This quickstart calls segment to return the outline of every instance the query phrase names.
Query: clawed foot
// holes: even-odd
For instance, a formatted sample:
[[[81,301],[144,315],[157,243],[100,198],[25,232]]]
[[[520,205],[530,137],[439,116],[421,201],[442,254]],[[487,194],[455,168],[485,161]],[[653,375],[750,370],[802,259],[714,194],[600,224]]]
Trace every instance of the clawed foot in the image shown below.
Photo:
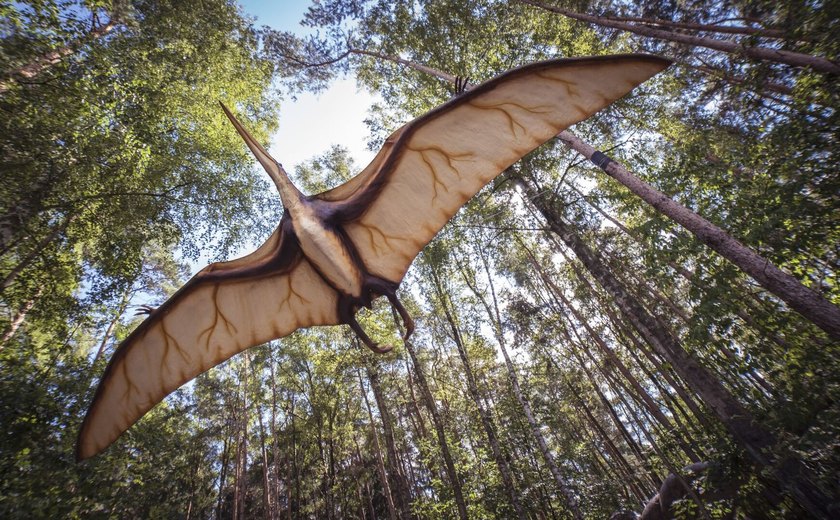
[[[146,304],[142,305],[139,305],[135,311],[134,316],[147,315],[151,315],[157,308]]]
[[[455,80],[455,97],[459,96],[462,94],[471,86],[469,82],[471,78],[465,77],[457,76]]]
[[[339,299],[338,311],[341,322],[349,325],[356,335],[369,349],[378,354],[385,354],[394,348],[390,345],[381,345],[373,341],[361,327],[355,317],[355,310],[358,302],[350,297],[343,297]],[[407,311],[396,296],[396,284],[378,280],[373,280],[370,288],[372,292],[386,296],[392,306],[397,312],[402,320],[404,328],[403,340],[408,340],[415,328],[414,323]]]

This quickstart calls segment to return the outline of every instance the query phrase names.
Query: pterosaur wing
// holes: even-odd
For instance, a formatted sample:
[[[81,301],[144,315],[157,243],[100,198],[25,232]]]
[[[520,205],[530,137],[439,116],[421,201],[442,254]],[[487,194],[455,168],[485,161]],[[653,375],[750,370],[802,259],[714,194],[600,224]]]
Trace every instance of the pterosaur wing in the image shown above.
[[[317,197],[342,203],[350,217],[344,226],[370,272],[393,281],[400,281],[414,258],[466,201],[509,166],[569,126],[594,114],[668,66],[669,60],[649,55],[621,55],[615,56],[555,60],[532,64],[505,73],[480,85],[404,126],[389,138],[370,166],[350,181]]]
[[[282,223],[262,246],[250,255],[233,261],[211,264],[197,274],[181,289],[137,327],[115,352],[106,369],[80,431],[77,447],[77,459],[84,459],[101,452],[143,415],[167,395],[194,377],[247,348],[287,335],[301,327],[338,324],[337,293],[320,278],[299,250]]]

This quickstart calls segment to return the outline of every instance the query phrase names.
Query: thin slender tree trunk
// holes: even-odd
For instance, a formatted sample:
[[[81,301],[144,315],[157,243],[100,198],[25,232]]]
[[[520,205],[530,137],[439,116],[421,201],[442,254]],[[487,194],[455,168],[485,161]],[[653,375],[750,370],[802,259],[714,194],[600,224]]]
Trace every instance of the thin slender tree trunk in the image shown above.
[[[417,404],[417,399],[414,388],[414,379],[406,362],[406,370],[409,393],[413,410],[417,418],[419,431],[420,435],[425,438],[427,435],[427,430],[424,418],[423,417]]]
[[[700,71],[708,75],[735,85],[744,86],[752,90],[763,90],[787,96],[793,95],[793,89],[786,85],[775,82],[767,81],[762,82],[755,86],[749,79],[731,74],[715,68],[703,65],[691,65],[683,62],[686,67]],[[763,91],[758,93],[766,95]]]
[[[656,453],[661,461],[676,478],[682,483],[686,490],[698,507],[700,511],[700,515],[707,520],[711,520],[709,513],[696,491],[691,487],[661,448],[647,429],[644,423],[638,416],[634,410],[624,400],[625,408],[641,430],[651,447]]]
[[[20,327],[24,322],[27,315],[29,313],[43,293],[44,288],[43,286],[39,286],[35,294],[27,301],[23,305],[14,316],[0,339],[0,351],[2,351],[6,344],[15,334]]]
[[[46,70],[60,62],[66,57],[75,53],[84,44],[102,37],[113,31],[113,30],[121,24],[116,20],[112,19],[106,24],[94,29],[76,41],[68,45],[53,50],[44,54],[28,64],[16,68],[3,75],[7,77],[0,82],[0,95],[5,94],[11,87],[13,81],[22,79],[28,81],[32,81],[39,75]]]
[[[389,480],[385,467],[384,459],[378,437],[378,433],[376,428],[372,411],[362,379],[360,371],[358,374],[361,392],[368,414],[377,462],[377,468],[385,499],[389,515],[390,520],[398,520],[397,512],[393,497]]]
[[[628,22],[679,29],[690,29],[702,32],[714,32],[724,34],[730,34],[749,35],[767,38],[785,39],[786,35],[784,31],[777,29],[756,28],[747,26],[729,26],[713,24],[706,24],[682,22],[677,22],[669,20],[640,17],[601,16],[598,18],[619,22]]]
[[[565,498],[567,507],[574,518],[582,520],[583,516],[580,508],[578,499],[570,485],[562,475],[546,442],[539,425],[534,416],[529,401],[520,387],[519,380],[512,362],[507,352],[502,323],[495,291],[486,258],[480,254],[487,275],[491,296],[492,306],[487,302],[484,294],[470,281],[468,276],[462,277],[475,295],[483,304],[493,325],[496,339],[504,358],[510,382],[515,396],[522,409],[531,430],[532,434],[559,489]]]
[[[592,387],[605,405],[616,428],[622,436],[630,449],[647,472],[650,480],[654,488],[658,487],[661,483],[656,474],[650,466],[650,461],[643,453],[637,442],[632,437],[601,391],[589,367],[581,363],[574,349],[574,343],[564,327],[563,331],[568,344],[568,349],[578,361],[578,365],[583,369]],[[543,347],[543,354],[551,365],[561,376],[572,397],[574,405],[583,410],[589,422],[599,434],[604,442],[612,449],[611,456],[619,459],[619,465],[626,468],[627,473],[632,480],[636,479],[634,472],[620,451],[600,423],[594,416],[581,396],[585,395],[574,387],[567,377],[562,375],[563,371],[552,356],[548,353],[547,349]]]
[[[273,508],[272,518],[280,518],[280,486],[281,478],[280,471],[279,438],[277,424],[277,396],[276,373],[274,365],[275,362],[273,354],[269,356],[269,366],[271,382],[271,405],[270,432],[272,436],[271,444],[273,463],[273,468],[274,486],[272,503],[274,507]],[[287,482],[286,487],[287,494],[291,487],[291,482]],[[287,495],[287,507],[290,507],[290,497]]]
[[[289,474],[288,478],[289,482],[289,487],[288,491],[289,499],[288,516],[290,520],[296,516],[300,509],[301,505],[300,479],[298,470],[297,459],[298,448],[297,447],[297,434],[295,409],[296,403],[294,394],[291,394],[289,408],[287,415],[289,418],[291,429],[291,460],[288,469]]]
[[[608,364],[618,370],[632,390],[634,394],[666,431],[672,430],[673,426],[670,419],[664,414],[662,410],[623,361],[598,333],[590,326],[588,322],[568,300],[563,293],[545,273],[528,247],[520,241],[520,247],[526,252],[533,267],[550,290],[555,298],[559,299],[563,305],[586,331],[588,335],[595,343],[606,359]],[[700,458],[689,443],[685,442],[682,435],[676,435],[677,441],[691,460],[697,462]],[[573,341],[565,328],[563,331],[569,342]],[[593,356],[591,352],[586,348],[582,349],[589,355]],[[572,327],[573,334],[577,335],[577,331]],[[600,364],[596,363],[602,371]]]
[[[262,418],[262,412],[257,405],[257,413],[259,432],[262,463],[263,485],[263,500],[264,518],[273,519],[272,509],[272,494],[270,485],[268,455],[265,439],[265,430]]]
[[[367,505],[371,520],[376,520],[376,515],[368,479],[362,476],[365,469],[364,460],[361,453],[361,449],[359,445],[358,439],[354,432],[353,438],[356,456],[356,463],[359,469],[359,476],[358,481],[361,497],[360,495],[360,500],[364,499],[361,505],[363,520],[366,520],[367,516],[364,511],[364,506]],[[383,478],[384,476],[384,468],[383,470]]]
[[[638,479],[633,468],[618,448],[615,443],[580,396],[572,385],[567,381],[565,381],[573,397],[575,407],[583,411],[587,422],[597,433],[606,446],[608,454],[614,459],[619,473],[629,480],[625,483],[631,487],[631,492],[643,502],[649,496],[649,492],[657,488],[661,483],[657,476],[649,466],[649,460],[641,452],[633,439],[628,435],[625,439],[641,465],[645,468],[648,478],[646,482],[636,482]],[[618,421],[622,431],[627,432],[622,423]],[[638,488],[640,483],[645,489]],[[593,387],[597,388],[592,380]]]
[[[387,463],[391,480],[391,488],[399,518],[410,518],[410,508],[411,500],[396,446],[393,428],[393,421],[380,386],[378,374],[374,368],[367,366],[366,368],[369,382],[373,391],[376,403],[379,410],[385,436],[385,442],[387,455]]]
[[[129,285],[123,295],[116,311],[105,332],[92,362],[92,365],[96,365],[97,362],[101,357],[114,330],[120,319],[125,312],[134,293],[132,285]]]
[[[608,304],[602,304],[601,308],[605,313],[612,324],[624,337],[629,338],[637,350],[641,351],[653,365],[659,373],[677,393],[683,401],[690,408],[696,419],[709,429],[713,429],[712,425],[708,420],[700,407],[684,385],[673,378],[669,371],[649,348],[647,344],[638,339],[635,334],[624,325],[624,321],[620,320]],[[560,248],[560,253],[573,269],[580,280],[586,284],[593,296],[597,298],[598,294],[578,268]]]
[[[435,428],[440,449],[445,463],[445,467],[453,492],[459,516],[463,520],[467,520],[468,516],[466,504],[463,496],[462,487],[447,442],[443,422],[438,411],[423,371],[412,344],[406,340],[404,344],[412,362],[418,385],[425,404],[431,416]]]
[[[668,31],[647,26],[628,23],[580,13],[554,6],[549,6],[533,0],[516,0],[520,3],[527,4],[574,19],[602,26],[626,31],[641,35],[688,45],[702,47],[737,55],[742,55],[757,60],[781,63],[796,67],[809,68],[818,72],[830,74],[840,74],[840,66],[827,59],[812,55],[760,46],[745,46],[733,41],[702,37]]]
[[[625,225],[607,212],[587,196],[579,191],[573,184],[566,181],[567,185],[591,207],[642,247],[648,247],[637,233],[631,230]],[[758,331],[786,351],[790,348],[789,343],[782,337],[773,331],[768,330],[756,322],[750,314],[746,312],[742,306],[738,306],[734,313],[748,326]],[[669,260],[667,264],[687,282],[700,290],[705,288],[695,280],[695,273]],[[757,306],[763,303],[756,295],[749,291],[745,291],[754,302],[746,301],[745,303],[750,310],[757,312],[762,312]]]
[[[715,413],[733,437],[760,467],[772,466],[774,461],[771,449],[776,443],[774,436],[755,420],[751,413],[738,402],[712,374],[687,353],[683,348],[657,320],[647,312],[611,274],[599,258],[562,220],[544,194],[538,192],[526,181],[519,179],[527,198],[543,216],[551,229],[576,255],[591,274],[612,297],[624,315],[650,346],[669,363]],[[820,518],[827,517],[828,500],[810,479],[809,472],[799,459],[788,458],[775,471],[775,476],[784,488],[790,489],[797,501],[812,514]]]
[[[647,184],[623,167],[566,130],[558,134],[558,138],[570,148],[580,153],[635,194],[650,204],[658,211],[681,225],[696,236],[703,243],[707,245],[748,274],[767,290],[788,304],[793,309],[814,323],[835,339],[840,339],[840,309],[812,290],[806,287],[795,278],[781,270],[769,261],[745,246],[721,229],[668,197]]]
[[[40,240],[31,251],[10,270],[5,276],[0,284],[0,294],[13,283],[23,270],[39,256],[47,246],[51,244],[68,226],[72,219],[72,216],[67,216],[61,224],[53,228],[51,232]]]
[[[239,439],[237,448],[236,479],[234,490],[234,499],[233,516],[234,520],[244,520],[245,505],[247,493],[247,447],[248,425],[248,405],[249,405],[247,384],[249,376],[249,357],[246,352],[244,356],[243,371],[240,384],[242,389],[241,412],[241,416],[237,420],[239,431],[238,435]]]
[[[216,519],[222,518],[222,513],[224,494],[224,489],[227,476],[229,459],[230,435],[228,435],[225,439],[223,446],[221,461],[221,468],[216,509]]]
[[[482,402],[474,374],[465,349],[458,326],[442,286],[441,281],[434,266],[430,266],[431,277],[446,320],[450,328],[452,339],[456,346],[463,366],[467,381],[467,388],[472,399],[478,410],[485,433],[511,505],[517,517],[521,520],[526,518],[513,483],[510,468],[498,440],[492,418],[486,407]]]

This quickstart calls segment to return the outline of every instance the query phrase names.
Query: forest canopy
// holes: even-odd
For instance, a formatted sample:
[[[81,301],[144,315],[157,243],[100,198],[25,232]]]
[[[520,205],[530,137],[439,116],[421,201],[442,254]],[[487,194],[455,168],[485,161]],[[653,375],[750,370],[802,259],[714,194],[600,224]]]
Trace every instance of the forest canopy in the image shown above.
[[[840,516],[840,286],[840,118],[840,9],[836,2],[573,2],[546,0],[314,0],[295,33],[256,24],[234,0],[27,0],[0,5],[0,480],[0,515],[4,518],[705,518],[830,518]],[[396,349],[381,356],[364,348],[346,326],[313,328],[249,349],[171,394],[101,455],[76,464],[73,446],[88,405],[114,348],[143,320],[142,311],[165,301],[208,259],[226,259],[267,237],[284,209],[217,103],[232,106],[258,140],[267,143],[282,109],[303,92],[320,92],[345,76],[381,99],[368,113],[369,147],[375,151],[394,130],[457,95],[456,82],[467,89],[512,68],[544,59],[647,52],[674,60],[672,66],[599,114],[570,128],[518,162],[473,198],[417,257],[399,292],[417,326],[411,340],[403,343],[387,304],[358,314],[365,331]],[[363,169],[340,143],[323,142],[323,153],[296,167],[292,177],[310,195],[344,182]]]

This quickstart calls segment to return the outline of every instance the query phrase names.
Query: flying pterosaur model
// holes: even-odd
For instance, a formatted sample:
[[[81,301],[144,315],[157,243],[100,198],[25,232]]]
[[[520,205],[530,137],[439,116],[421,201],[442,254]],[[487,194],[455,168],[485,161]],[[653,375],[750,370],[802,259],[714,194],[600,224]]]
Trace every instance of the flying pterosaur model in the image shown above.
[[[403,319],[407,338],[414,326],[395,293],[413,259],[465,202],[506,168],[572,124],[587,119],[666,67],[670,61],[650,55],[620,55],[539,62],[514,69],[475,87],[395,131],[365,170],[344,184],[314,196],[305,196],[293,185],[285,171],[248,132],[225,106],[225,112],[278,189],[285,209],[275,232],[254,252],[240,259],[208,265],[135,329],[117,349],[105,371],[81,429],[77,446],[78,460],[100,453],[157,403],[176,388],[241,351],[309,326],[347,324],[375,353],[390,350],[374,343],[355,320],[355,312],[379,296],[385,296]]]

